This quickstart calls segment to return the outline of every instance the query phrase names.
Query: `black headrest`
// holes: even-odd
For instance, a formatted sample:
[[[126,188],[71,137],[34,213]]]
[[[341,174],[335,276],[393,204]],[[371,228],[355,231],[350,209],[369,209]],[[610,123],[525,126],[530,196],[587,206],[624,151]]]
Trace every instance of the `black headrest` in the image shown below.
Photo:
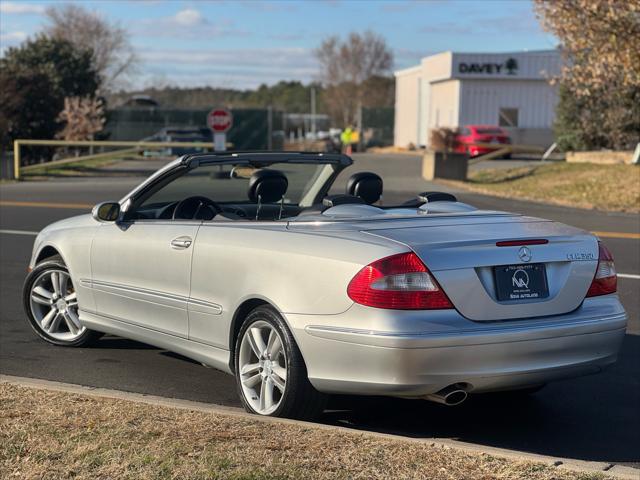
[[[271,203],[280,201],[284,196],[288,187],[288,181],[286,177],[282,172],[275,170],[262,169],[253,173],[250,178],[249,183],[248,196],[251,202],[258,203],[258,196],[261,203]]]
[[[383,187],[383,183],[381,177],[374,173],[370,172],[358,172],[350,177],[347,183],[346,194],[356,196],[364,200],[365,203],[372,204],[378,201],[382,195]]]
[[[334,195],[329,195],[323,198],[323,205],[330,208],[335,206],[347,204],[365,204],[364,200],[358,197],[351,195],[345,194],[338,194]]]
[[[453,195],[445,192],[430,191],[428,192],[423,192],[418,195],[418,200],[422,203],[427,203],[439,201],[448,201],[457,202],[457,198]]]

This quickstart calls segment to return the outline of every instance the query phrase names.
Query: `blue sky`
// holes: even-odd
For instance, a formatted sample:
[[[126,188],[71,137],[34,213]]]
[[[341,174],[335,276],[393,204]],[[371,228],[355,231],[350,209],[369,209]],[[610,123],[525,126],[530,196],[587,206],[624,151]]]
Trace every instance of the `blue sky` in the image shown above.
[[[129,87],[174,85],[183,86],[213,86],[252,88],[262,83],[272,84],[282,79],[308,82],[318,77],[318,67],[311,52],[326,36],[370,29],[384,36],[395,53],[395,69],[416,65],[422,56],[446,50],[473,52],[536,50],[554,48],[556,40],[540,28],[529,0],[433,0],[429,1],[403,0],[388,1],[342,0],[273,1],[229,0],[211,1],[129,0],[86,0],[76,2],[126,27],[140,59],[139,71],[129,79]],[[46,7],[59,2],[50,1],[0,0],[0,50],[17,44],[40,30],[44,22],[43,12]]]

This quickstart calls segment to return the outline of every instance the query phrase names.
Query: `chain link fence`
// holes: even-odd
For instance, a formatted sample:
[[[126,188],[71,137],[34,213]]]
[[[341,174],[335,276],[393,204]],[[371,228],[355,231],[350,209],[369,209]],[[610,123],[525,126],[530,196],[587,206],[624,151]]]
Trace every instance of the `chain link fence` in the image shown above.
[[[117,140],[139,140],[153,135],[163,128],[169,127],[186,126],[206,128],[206,118],[210,108],[204,109],[121,108],[107,111],[107,122],[100,139]],[[232,109],[234,125],[227,135],[227,141],[233,144],[235,150],[253,150],[282,149],[281,140],[286,136],[283,112],[269,109]],[[365,147],[393,145],[394,123],[394,109],[390,107],[362,108],[363,141]],[[317,129],[327,129],[329,125],[319,124]],[[291,125],[285,125],[290,130]]]
[[[100,135],[100,139],[119,141],[124,140],[131,140],[135,141],[150,137],[166,127],[183,127],[187,126],[207,129],[206,118],[211,108],[201,109],[127,108],[120,108],[107,111],[107,121],[104,129]],[[278,144],[278,139],[282,136],[275,133],[282,130],[283,118],[282,112],[269,109],[232,109],[233,119],[233,126],[227,134],[227,141],[233,144],[233,150],[263,150],[281,148]]]
[[[395,116],[393,107],[375,107],[373,108],[362,108],[363,143],[365,148],[392,145],[394,140],[394,122]]]

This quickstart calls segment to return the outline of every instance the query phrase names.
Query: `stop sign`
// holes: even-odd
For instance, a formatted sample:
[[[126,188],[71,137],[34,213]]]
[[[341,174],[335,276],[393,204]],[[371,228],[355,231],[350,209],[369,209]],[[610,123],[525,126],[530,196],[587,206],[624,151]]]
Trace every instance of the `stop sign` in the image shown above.
[[[228,131],[232,126],[233,122],[233,118],[231,113],[228,109],[219,108],[218,109],[214,109],[208,114],[207,119],[207,124],[211,130],[215,133],[224,133]]]

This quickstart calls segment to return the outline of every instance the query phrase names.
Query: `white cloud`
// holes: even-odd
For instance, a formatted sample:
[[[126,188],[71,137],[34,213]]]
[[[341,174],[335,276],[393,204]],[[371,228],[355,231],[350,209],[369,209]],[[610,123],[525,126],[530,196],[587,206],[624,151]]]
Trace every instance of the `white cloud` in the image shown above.
[[[254,88],[263,83],[272,84],[282,80],[296,80],[307,82],[313,80],[318,71],[318,65],[310,50],[302,48],[225,49],[208,49],[204,50],[184,49],[150,49],[139,49],[139,56],[145,64],[144,68],[147,78],[140,78],[143,83],[151,78],[162,77],[169,84],[182,87],[203,86],[221,86],[237,88]]]
[[[233,21],[229,19],[221,17],[217,17],[214,22],[209,22],[199,11],[191,9],[185,9],[172,16],[155,19],[145,18],[133,24],[130,29],[134,36],[153,37],[160,37],[183,40],[188,39],[197,39],[226,36],[245,36],[250,33],[246,30],[235,27]]]
[[[269,66],[279,70],[283,66],[291,66],[289,67],[316,65],[316,61],[310,49],[292,47],[287,48],[237,49],[215,49],[209,48],[205,50],[185,49],[140,49],[139,54],[143,60],[155,63],[194,65],[199,66],[210,64],[216,64],[242,66]]]
[[[19,43],[27,38],[27,33],[22,31],[15,31],[11,32],[0,32],[0,41],[8,43]]]
[[[172,19],[176,23],[181,26],[189,27],[206,23],[206,20],[198,10],[188,8],[178,12]]]
[[[4,1],[0,3],[0,13],[5,14],[42,14],[46,8],[42,5],[30,3],[6,2]]]

